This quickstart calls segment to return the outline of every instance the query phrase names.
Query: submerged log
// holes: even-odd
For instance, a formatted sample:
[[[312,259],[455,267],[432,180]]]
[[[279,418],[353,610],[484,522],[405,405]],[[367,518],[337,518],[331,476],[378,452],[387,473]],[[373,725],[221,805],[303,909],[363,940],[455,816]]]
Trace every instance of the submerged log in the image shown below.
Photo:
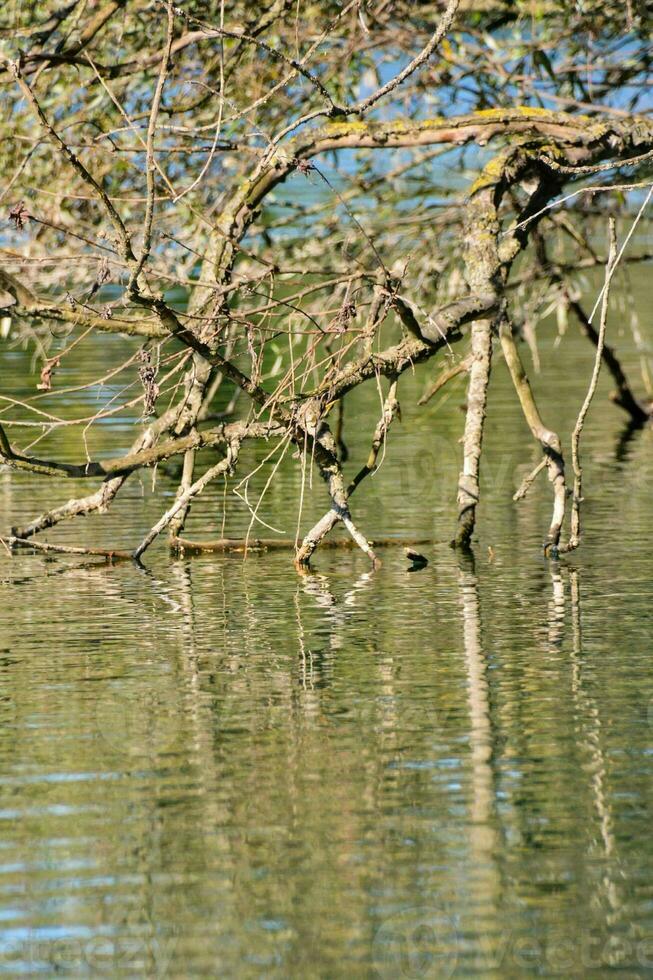
[[[173,553],[179,555],[190,555],[219,552],[279,551],[290,551],[295,549],[294,541],[274,538],[262,539],[223,538],[201,541],[194,541],[181,537],[176,537],[170,540],[170,548]],[[436,540],[430,537],[400,538],[387,537],[371,540],[375,548],[402,548],[438,544]],[[320,544],[321,549],[355,550],[359,545],[350,537],[344,538],[325,538]]]

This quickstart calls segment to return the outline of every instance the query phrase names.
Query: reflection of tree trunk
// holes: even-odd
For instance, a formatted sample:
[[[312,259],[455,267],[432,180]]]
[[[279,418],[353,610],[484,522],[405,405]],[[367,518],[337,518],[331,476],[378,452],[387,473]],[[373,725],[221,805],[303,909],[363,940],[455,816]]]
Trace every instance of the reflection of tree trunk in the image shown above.
[[[591,790],[605,858],[611,859],[602,882],[603,890],[610,908],[615,911],[620,910],[621,902],[613,870],[615,843],[612,812],[607,783],[607,768],[602,742],[602,723],[597,703],[588,693],[584,686],[582,667],[583,658],[582,647],[581,603],[578,571],[573,569],[570,573],[573,646],[571,683],[576,716],[576,723],[581,735],[583,747],[591,760]]]
[[[300,589],[311,598],[319,609],[330,622],[329,637],[329,651],[334,659],[336,654],[346,643],[349,621],[357,606],[361,595],[374,581],[376,569],[368,570],[361,574],[342,598],[337,598],[331,589],[328,576],[314,572],[306,567],[298,567],[300,585],[295,594],[298,645],[301,664],[302,686],[303,690],[300,702],[306,714],[311,705],[317,705],[318,694],[314,689],[314,654],[306,644],[306,631],[303,625]],[[380,732],[381,748],[379,758],[383,758],[396,749],[399,724],[395,679],[396,669],[392,656],[378,657],[378,671],[381,682],[383,695],[379,706],[380,718],[374,717],[374,729]],[[364,805],[371,811],[376,807],[379,784],[383,782],[385,767],[381,762],[379,768],[370,765],[366,770],[367,775],[363,792]]]
[[[206,818],[202,820],[202,826],[208,834],[215,835],[228,820],[229,811],[224,802],[224,789],[214,750],[216,721],[211,703],[203,703],[196,640],[197,631],[196,627],[191,567],[188,563],[176,562],[171,568],[177,583],[176,595],[181,606],[183,619],[183,629],[181,633],[180,660],[180,678],[184,692],[184,714],[194,754],[197,760],[197,777],[200,784]],[[227,853],[229,849],[229,835],[220,832],[222,846]]]
[[[564,634],[565,604],[565,595],[564,584],[558,563],[552,562],[550,571],[552,584],[552,597],[548,609],[548,637],[550,646],[554,648],[561,646]]]
[[[184,709],[185,716],[189,723],[194,751],[200,755],[209,743],[202,733],[202,722],[199,716],[201,697],[198,662],[195,640],[196,633],[192,583],[189,563],[176,562],[172,566],[172,574],[177,583],[177,596],[181,607],[183,626],[181,638],[180,660],[186,694]],[[202,765],[202,772],[207,771]]]
[[[472,766],[472,796],[469,821],[471,858],[470,863],[475,872],[471,883],[473,908],[484,911],[481,945],[485,949],[486,957],[491,957],[494,943],[493,937],[499,934],[500,925],[499,916],[500,879],[496,859],[498,840],[495,803],[495,775],[493,765],[495,739],[490,706],[490,694],[487,659],[482,646],[480,601],[478,591],[478,580],[472,568],[461,566],[459,573],[459,590],[463,619],[463,633],[470,723],[469,732]]]
[[[196,643],[197,632],[190,564],[178,562],[171,566],[175,600],[170,599],[169,589],[150,572],[142,572],[143,582],[160,601],[173,606],[175,615],[181,616],[178,656],[170,660],[171,704],[178,706],[176,740],[169,746],[178,757],[191,760],[201,808],[195,830],[199,838],[204,838],[206,846],[197,846],[200,853],[212,854],[218,840],[225,865],[234,863],[232,838],[226,829],[230,815],[227,807],[214,745],[215,720],[212,709],[203,701]],[[160,886],[160,876],[168,871],[172,832],[176,825],[157,795],[162,789],[159,780],[155,778],[153,795],[129,811],[121,831],[118,851],[110,844],[109,857],[120,852],[131,854],[128,874],[133,873],[134,904],[128,907],[122,918],[117,919],[110,891],[104,900],[103,923],[109,930],[118,928],[115,941],[117,961],[111,964],[119,972],[125,963],[121,953],[133,945],[142,961],[145,975],[155,977],[166,976],[171,962],[178,956],[185,937],[168,921],[167,892]],[[90,966],[107,966],[104,947],[100,944],[97,962],[91,945]],[[183,918],[186,910],[183,900],[178,910]],[[162,921],[167,923],[163,932],[160,927]]]
[[[473,797],[471,812],[473,826],[483,828],[481,832],[488,843],[495,844],[495,831],[487,825],[492,815],[494,798],[493,774],[491,764],[493,751],[487,670],[487,663],[481,644],[481,621],[477,579],[475,575],[461,570],[459,579],[463,618],[463,630],[470,716],[470,739],[472,755]],[[476,841],[480,841],[477,830],[475,832]]]
[[[574,709],[574,724],[577,743],[581,752],[589,759],[590,765],[582,769],[590,772],[589,787],[590,795],[598,823],[598,835],[588,834],[591,845],[597,837],[601,842],[604,862],[606,869],[601,882],[601,891],[609,908],[614,912],[621,913],[621,905],[614,868],[616,842],[614,836],[612,811],[607,782],[608,778],[606,760],[602,742],[602,724],[597,703],[588,693],[585,687],[582,669],[583,661],[581,615],[581,601],[578,570],[570,570],[572,646],[571,659],[571,690]],[[549,604],[549,641],[558,648],[562,642],[566,604],[566,596],[564,582],[559,567],[554,565],[551,572],[552,586],[552,598]],[[608,934],[615,928],[611,915],[606,925]],[[591,854],[592,864],[596,863],[596,857]]]

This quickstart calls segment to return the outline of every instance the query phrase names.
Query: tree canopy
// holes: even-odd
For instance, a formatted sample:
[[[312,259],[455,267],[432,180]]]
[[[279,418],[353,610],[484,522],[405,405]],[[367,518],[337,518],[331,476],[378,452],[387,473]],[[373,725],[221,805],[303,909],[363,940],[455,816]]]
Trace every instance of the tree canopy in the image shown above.
[[[38,456],[21,448],[21,412],[36,413],[36,400],[0,409],[0,461],[43,478],[75,477],[97,483],[90,493],[58,505],[7,536],[13,547],[39,547],[38,535],[65,519],[106,509],[133,473],[176,456],[182,461],[176,500],[133,550],[138,558],[164,530],[177,550],[190,546],[183,534],[188,508],[209,482],[236,471],[242,444],[254,439],[297,450],[298,465],[315,465],[326,483],[325,516],[297,545],[295,560],[304,564],[335,525],[342,522],[353,542],[377,560],[349,501],[386,444],[394,451],[398,398],[427,398],[459,373],[469,374],[455,544],[467,547],[474,532],[487,395],[494,347],[500,348],[513,378],[518,402],[541,448],[555,499],[544,548],[551,555],[580,544],[581,469],[579,447],[584,415],[570,421],[574,481],[569,535],[564,536],[567,486],[561,438],[541,419],[519,350],[547,308],[578,323],[615,381],[614,401],[640,426],[650,420],[650,404],[633,390],[614,350],[603,342],[610,284],[626,263],[650,259],[633,232],[648,220],[653,150],[649,73],[653,5],[643,0],[550,0],[414,2],[407,0],[254,3],[78,1],[70,3],[8,3],[0,26],[4,230],[0,250],[4,343],[33,345],[40,367],[39,390],[56,394],[58,367],[96,333],[124,334],[123,404],[136,407],[133,445],[99,461],[86,458],[80,424],[79,462],[52,459],[44,448],[58,421],[46,419]],[[338,431],[348,393],[365,382],[384,384],[384,403],[367,458],[345,478],[346,449]],[[605,280],[594,311],[582,306],[574,283],[580,271],[601,268]],[[444,363],[430,391],[417,393],[409,368],[428,359]],[[97,423],[116,406],[109,399],[97,412]],[[597,378],[588,378],[587,412]]]

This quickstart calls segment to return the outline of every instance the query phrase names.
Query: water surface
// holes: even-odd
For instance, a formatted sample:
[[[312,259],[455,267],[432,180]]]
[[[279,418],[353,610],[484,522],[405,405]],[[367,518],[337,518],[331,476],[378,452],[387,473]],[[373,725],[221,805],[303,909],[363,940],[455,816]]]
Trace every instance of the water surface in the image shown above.
[[[602,379],[583,444],[587,495],[582,550],[557,565],[542,560],[541,544],[551,505],[545,477],[520,506],[510,496],[538,456],[497,354],[474,560],[450,551],[465,387],[455,385],[424,413],[413,406],[429,370],[404,385],[403,422],[393,431],[382,468],[354,500],[354,514],[367,535],[427,535],[428,567],[410,574],[401,549],[384,549],[382,567],[372,574],[364,556],[344,551],[318,553],[313,573],[297,577],[285,552],[171,560],[162,545],[146,556],[146,567],[34,555],[0,556],[0,967],[8,976],[215,977],[646,977],[653,971],[653,681],[651,676],[653,567],[653,430],[628,433]],[[533,378],[546,420],[568,439],[591,369],[593,351],[570,331],[556,355],[550,334],[542,339],[542,374]],[[139,540],[175,489],[162,471],[153,494],[150,473],[134,481],[113,513],[59,528],[49,540],[127,546]],[[79,484],[35,479],[1,470],[0,507],[4,529],[79,491]],[[288,453],[258,513],[294,538],[300,474]],[[350,400],[346,429],[354,468],[361,463],[379,408],[373,386]],[[223,487],[207,490],[189,522],[189,536],[219,535],[223,520]],[[129,427],[119,417],[91,440],[91,450],[108,454],[129,444]],[[67,383],[91,377],[99,361],[120,356],[112,338],[88,350]],[[79,437],[68,429],[39,444],[38,452],[83,458]],[[250,513],[229,488],[226,533],[245,533]],[[303,530],[325,508],[324,489],[316,478],[300,518]],[[26,395],[18,380],[29,355],[17,350],[2,356],[18,369],[2,387]],[[615,319],[614,336],[636,378],[637,357]],[[270,471],[252,477],[250,493],[255,500]],[[252,451],[241,476],[264,457]]]

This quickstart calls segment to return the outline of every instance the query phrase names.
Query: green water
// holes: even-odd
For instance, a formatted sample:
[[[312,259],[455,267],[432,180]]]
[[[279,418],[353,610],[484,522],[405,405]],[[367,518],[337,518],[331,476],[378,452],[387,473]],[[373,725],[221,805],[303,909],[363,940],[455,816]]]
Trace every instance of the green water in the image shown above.
[[[284,552],[171,560],[162,546],[146,556],[146,568],[26,554],[0,557],[0,967],[8,976],[215,977],[646,977],[653,971],[653,681],[651,671],[653,624],[653,429],[628,435],[603,378],[583,442],[587,496],[582,550],[557,566],[544,562],[540,547],[551,507],[545,477],[519,506],[510,495],[538,458],[497,353],[474,563],[446,547],[453,527],[464,386],[455,386],[420,415],[413,404],[429,371],[403,383],[403,422],[393,430],[382,468],[354,500],[353,512],[367,535],[426,535],[427,568],[409,574],[401,549],[386,548],[374,574],[362,554],[318,552],[314,574],[298,577]],[[174,492],[174,483],[161,472],[153,495],[150,474],[133,482],[114,512],[52,531],[53,542],[135,545]],[[533,378],[546,421],[568,437],[591,370],[593,352],[571,330],[556,355],[550,333],[542,339],[542,374]],[[80,484],[39,480],[0,470],[0,510],[4,529],[79,491]],[[258,512],[265,521],[294,538],[300,476],[289,452]],[[354,469],[359,465],[378,412],[378,392],[372,387],[350,400],[346,427]],[[223,487],[206,492],[187,527],[190,537],[218,535],[223,521]],[[116,340],[93,346],[60,385],[88,380],[120,356]],[[3,393],[33,394],[21,379],[29,354],[2,349]],[[129,444],[129,427],[118,417],[90,437],[90,449],[108,454]],[[67,428],[34,450],[83,459],[80,435]],[[226,533],[245,533],[250,513],[228,488]],[[317,479],[306,489],[303,530],[326,504]],[[637,358],[616,317],[612,334],[637,378]],[[264,468],[250,482],[255,500],[270,472]],[[71,396],[66,417],[87,410]],[[242,477],[264,456],[243,461]],[[91,414],[98,392],[83,395]]]

